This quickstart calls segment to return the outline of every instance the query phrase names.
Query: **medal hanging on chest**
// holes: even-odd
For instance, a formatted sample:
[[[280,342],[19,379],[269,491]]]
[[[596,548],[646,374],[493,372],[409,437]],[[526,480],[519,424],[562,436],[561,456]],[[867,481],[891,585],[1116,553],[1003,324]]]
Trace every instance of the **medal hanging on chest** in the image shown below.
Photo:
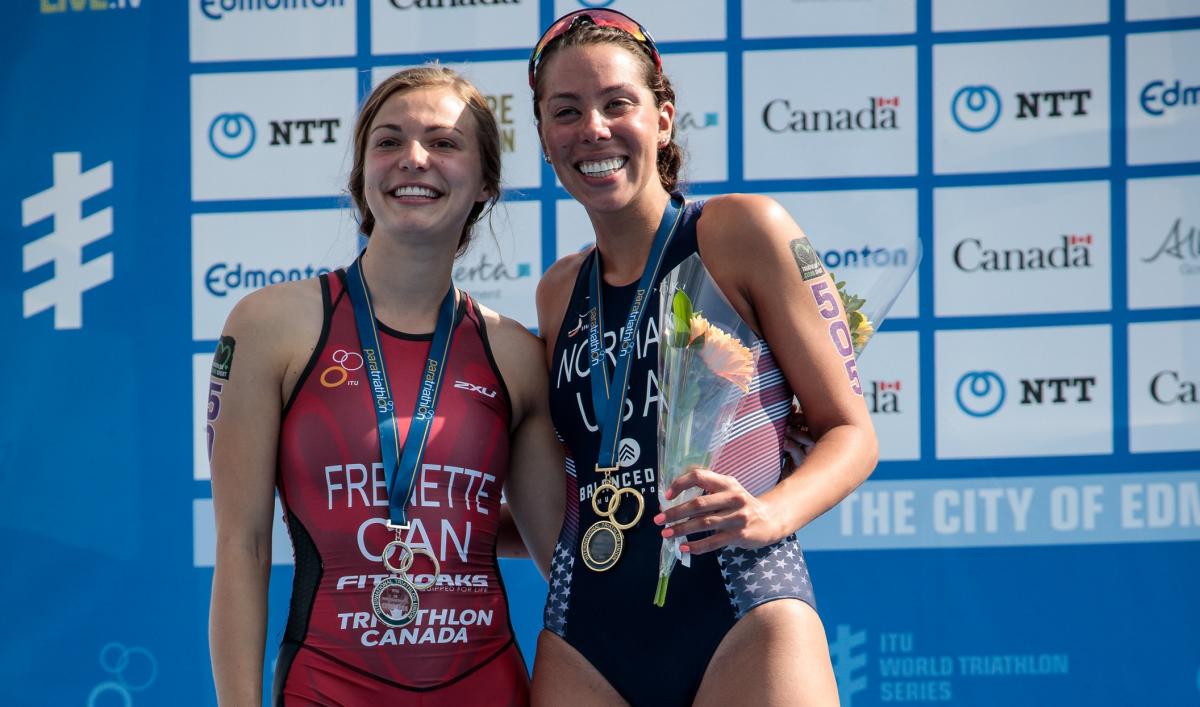
[[[372,609],[379,621],[390,627],[404,627],[414,622],[419,614],[420,592],[434,586],[440,573],[440,564],[429,548],[411,546],[403,535],[408,531],[407,508],[432,426],[443,375],[453,336],[457,295],[453,285],[441,303],[427,361],[423,367],[416,401],[409,429],[402,448],[397,433],[394,406],[371,299],[362,273],[361,256],[347,270],[347,290],[352,306],[376,416],[389,501],[389,515],[386,526],[396,534],[382,552],[382,562],[389,575],[376,585],[371,596]],[[433,568],[426,581],[414,582],[408,575],[418,554],[431,560]]]
[[[617,452],[621,438],[622,416],[636,337],[649,304],[647,300],[657,281],[666,250],[683,214],[683,199],[672,196],[668,201],[654,238],[648,258],[619,338],[611,380],[603,340],[602,272],[599,249],[595,250],[590,261],[589,288],[590,300],[588,340],[592,405],[599,428],[600,442],[595,471],[605,476],[591,497],[592,510],[601,518],[587,529],[581,541],[580,556],[586,567],[596,573],[611,569],[619,561],[624,545],[624,531],[634,527],[643,515],[645,503],[643,495],[635,488],[618,486],[612,475],[619,470]],[[632,520],[622,523],[615,516],[627,496],[636,504],[637,510]]]

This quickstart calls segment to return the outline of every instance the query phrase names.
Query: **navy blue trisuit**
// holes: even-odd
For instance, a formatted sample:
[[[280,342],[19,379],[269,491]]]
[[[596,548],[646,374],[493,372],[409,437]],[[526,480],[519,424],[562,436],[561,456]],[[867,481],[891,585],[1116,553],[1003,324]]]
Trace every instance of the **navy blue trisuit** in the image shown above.
[[[612,476],[617,486],[637,488],[646,499],[646,509],[639,523],[624,533],[624,548],[616,565],[604,572],[591,571],[579,557],[581,535],[600,518],[594,512],[590,498],[604,477],[595,471],[599,442],[590,386],[588,341],[589,281],[594,250],[581,268],[555,342],[550,372],[552,417],[566,454],[566,515],[553,558],[544,624],[582,654],[631,705],[691,705],[717,646],[736,621],[756,606],[776,599],[795,598],[816,607],[805,559],[794,535],[755,551],[728,547],[693,557],[691,567],[675,566],[664,608],[653,605],[661,543],[660,528],[651,520],[657,513],[657,413],[658,284],[649,295],[650,306],[636,335],[618,458],[621,469]],[[759,361],[748,392],[741,398],[726,444],[712,465],[713,470],[735,476],[749,492],[757,496],[773,487],[780,479],[783,438],[793,393],[763,341]],[[604,341],[611,368],[616,363],[612,353],[637,288],[637,282],[622,287],[602,284]],[[688,202],[678,228],[667,249],[661,271],[664,275],[698,250],[696,227],[704,202]]]

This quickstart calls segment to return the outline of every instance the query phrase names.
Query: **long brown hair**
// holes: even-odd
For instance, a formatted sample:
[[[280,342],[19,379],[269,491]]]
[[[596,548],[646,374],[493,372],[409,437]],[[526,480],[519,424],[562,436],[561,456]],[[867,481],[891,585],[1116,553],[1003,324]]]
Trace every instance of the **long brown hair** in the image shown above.
[[[660,107],[667,102],[675,104],[675,93],[672,85],[665,73],[659,72],[647,51],[630,35],[618,29],[580,22],[562,35],[551,41],[543,51],[538,66],[544,66],[551,56],[561,48],[601,44],[615,44],[625,49],[637,58],[642,66],[644,84],[653,94],[656,107]],[[669,140],[666,146],[658,148],[656,162],[660,183],[667,192],[673,192],[678,188],[680,171],[683,161],[683,151],[676,141],[676,126],[673,121]],[[537,71],[535,75],[534,96],[534,113],[540,129],[541,119],[539,104],[542,93],[542,72]]]
[[[370,126],[384,103],[394,94],[407,90],[432,87],[449,87],[464,102],[474,117],[484,185],[490,195],[486,201],[474,203],[469,213],[457,246],[457,253],[461,255],[469,246],[473,233],[473,227],[495,204],[500,197],[501,151],[498,127],[494,116],[483,96],[473,84],[451,69],[442,66],[432,65],[398,71],[380,83],[364,101],[355,124],[353,162],[348,183],[348,190],[358,213],[360,231],[370,238],[376,221],[365,199],[364,163]]]

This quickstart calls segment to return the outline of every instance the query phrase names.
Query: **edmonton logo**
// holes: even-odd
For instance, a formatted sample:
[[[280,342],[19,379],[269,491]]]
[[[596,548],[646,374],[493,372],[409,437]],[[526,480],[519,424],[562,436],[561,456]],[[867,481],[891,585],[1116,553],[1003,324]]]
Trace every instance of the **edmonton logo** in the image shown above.
[[[1180,107],[1188,107],[1193,108],[1200,104],[1200,85],[1192,86],[1183,86],[1179,78],[1170,83],[1160,80],[1151,81],[1144,86],[1139,96],[1140,106],[1145,113],[1157,117],[1164,115],[1168,110]]]

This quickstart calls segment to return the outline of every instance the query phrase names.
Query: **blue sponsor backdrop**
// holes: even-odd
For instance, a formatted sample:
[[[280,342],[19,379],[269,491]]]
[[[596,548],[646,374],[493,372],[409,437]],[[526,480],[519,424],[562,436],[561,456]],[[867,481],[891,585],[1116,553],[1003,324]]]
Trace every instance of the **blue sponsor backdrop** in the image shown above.
[[[0,176],[0,215],[5,237],[0,322],[9,340],[0,449],[8,612],[0,694],[4,704],[212,704],[206,621],[211,579],[211,489],[196,462],[196,365],[212,353],[216,332],[199,323],[198,216],[317,210],[337,215],[340,143],[316,172],[333,188],[285,176],[253,198],[227,199],[200,160],[238,160],[250,128],[259,146],[277,136],[234,115],[197,123],[197,76],[238,73],[270,85],[275,72],[355,70],[357,97],[370,90],[370,68],[426,61],[510,62],[516,75],[541,27],[568,8],[610,5],[645,18],[671,56],[721,53],[726,69],[716,112],[700,109],[695,125],[727,131],[726,179],[693,183],[695,196],[732,191],[815,194],[871,190],[916,194],[915,223],[898,224],[924,242],[915,311],[889,320],[884,332],[907,332],[890,357],[918,373],[872,372],[864,362],[878,425],[902,411],[920,439],[912,454],[886,457],[870,483],[804,532],[844,703],[1200,705],[1200,403],[1200,141],[1200,12],[1193,2],[1010,3],[859,2],[850,23],[837,30],[839,3],[722,0],[718,31],[699,25],[691,3],[509,1],[502,3],[209,0],[25,0],[4,7],[0,121],[10,165]],[[941,228],[942,189],[1100,182],[1108,189],[1097,229],[1055,230],[1052,239],[1005,254],[1005,243],[980,240],[965,267],[952,247],[972,234]],[[821,119],[836,125],[841,106],[854,116],[864,105],[909,116],[915,167],[820,175]],[[861,50],[896,47],[915,54],[915,94],[866,88],[808,105],[794,77],[746,72],[774,54],[844,61],[849,82]],[[566,195],[543,166],[539,186],[510,190],[507,198],[540,206],[539,261],[544,269],[573,237],[557,232]],[[519,638],[531,661],[545,587],[528,563],[503,563]],[[1053,305],[1060,259],[1103,260],[1102,295],[1089,305]],[[1050,286],[1051,305],[972,303],[959,278],[990,256],[996,265],[978,288],[1029,292]],[[1040,84],[991,56],[1041,57],[1026,41],[1080,40],[1044,63],[1046,75],[1079,68],[1077,83]],[[294,144],[326,144],[348,127],[347,105],[290,115]],[[802,148],[779,142],[780,160],[812,150],[813,161],[790,180],[745,147],[788,134],[814,140]],[[268,664],[283,630],[291,573],[284,542],[272,575]],[[443,37],[452,52],[372,53],[402,20],[413,34]],[[771,94],[788,101],[790,129],[743,98]],[[863,245],[810,233],[838,262]],[[328,12],[327,34],[304,29],[305,13]],[[868,165],[879,143],[866,141],[847,164]],[[297,41],[271,53],[279,34]],[[965,143],[973,135],[996,136],[994,143]],[[904,164],[903,149],[879,160]],[[823,77],[834,96],[841,76]],[[1025,444],[1040,433],[1051,446]]]

